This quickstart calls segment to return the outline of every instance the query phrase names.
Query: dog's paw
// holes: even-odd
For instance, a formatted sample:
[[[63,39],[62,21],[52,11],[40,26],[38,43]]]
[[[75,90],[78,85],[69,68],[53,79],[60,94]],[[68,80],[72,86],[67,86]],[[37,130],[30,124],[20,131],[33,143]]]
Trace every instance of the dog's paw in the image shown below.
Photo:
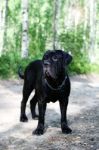
[[[20,117],[20,121],[23,122],[28,122],[28,119],[26,115],[21,115]]]
[[[62,133],[66,134],[70,134],[72,131],[68,126],[66,122],[63,122],[61,125]]]
[[[62,133],[67,134],[73,133],[72,132],[72,130],[67,126],[66,126],[62,128]]]
[[[36,130],[34,130],[32,134],[37,135],[42,135],[44,132],[44,127],[45,126],[41,125],[37,127]]]
[[[32,132],[34,133],[32,134],[37,135],[43,135],[44,131],[45,130],[39,129],[38,128]]]

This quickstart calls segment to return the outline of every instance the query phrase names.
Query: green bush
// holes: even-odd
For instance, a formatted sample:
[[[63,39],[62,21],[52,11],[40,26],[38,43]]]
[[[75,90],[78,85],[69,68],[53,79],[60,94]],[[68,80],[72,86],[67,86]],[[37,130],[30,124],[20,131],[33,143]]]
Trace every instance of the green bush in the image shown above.
[[[70,70],[71,74],[82,74],[89,73],[89,72],[97,69],[96,65],[92,66],[89,62],[88,54],[86,50],[84,50],[84,46],[83,45],[84,42],[83,37],[83,30],[82,26],[78,26],[77,30],[75,32],[75,29],[71,28],[73,29],[61,33],[59,39],[63,48],[67,51],[71,51],[71,52],[73,56],[73,60],[69,67],[69,72]],[[3,78],[15,76],[16,78],[19,66],[22,66],[23,70],[27,66],[29,62],[33,61],[33,60],[42,58],[43,52],[44,54],[45,48],[44,50],[40,49],[36,50],[33,49],[32,45],[30,45],[32,50],[29,51],[29,55],[28,59],[23,59],[19,56],[21,55],[19,50],[16,52],[15,50],[11,51],[8,51],[0,57],[0,76]]]
[[[1,58],[0,56],[0,78],[7,78],[14,77],[18,77],[18,69],[21,65],[23,72],[25,68],[28,64],[29,64],[29,62],[33,61],[33,60],[42,58],[42,56],[43,54],[34,55],[30,54],[32,55],[27,59],[22,59],[18,53],[14,52],[8,52],[4,54],[3,54]],[[78,53],[78,54],[73,56],[73,60],[69,67],[69,70],[70,74],[83,74],[91,72],[94,72],[99,73],[99,63],[98,65],[94,64],[91,65],[88,60],[87,55],[84,53]]]
[[[22,59],[19,52],[11,51],[10,52],[6,52],[6,53],[1,56],[3,57],[0,57],[0,77],[2,78],[17,77],[18,75],[18,69],[20,66],[23,70],[24,72],[25,67],[32,61],[38,59],[40,59],[42,57],[42,53],[38,53],[38,55],[34,55],[32,54],[26,59],[27,58],[23,59]]]
[[[60,41],[62,46],[66,51],[70,51],[71,52],[73,56],[73,60],[71,66],[70,64],[70,69],[72,73],[74,73],[81,74],[90,72],[90,66],[89,62],[88,55],[87,51],[83,50],[83,42],[84,44],[83,35],[83,29],[81,24],[80,27],[79,25],[77,29],[75,32],[75,27],[73,30],[73,28],[65,32],[60,35]]]
[[[85,74],[90,72],[91,70],[91,66],[89,62],[88,63],[88,59],[85,54],[80,54],[79,56],[75,56],[73,57],[73,61],[69,68],[71,69],[69,70],[73,73],[80,74]]]
[[[0,57],[0,65],[1,63],[0,68],[0,75],[2,78],[6,78],[11,76],[15,74],[15,71],[17,67],[17,62],[19,62],[18,58],[15,54],[14,56],[14,53],[9,52],[11,53],[6,52],[8,53],[2,55],[2,57]]]

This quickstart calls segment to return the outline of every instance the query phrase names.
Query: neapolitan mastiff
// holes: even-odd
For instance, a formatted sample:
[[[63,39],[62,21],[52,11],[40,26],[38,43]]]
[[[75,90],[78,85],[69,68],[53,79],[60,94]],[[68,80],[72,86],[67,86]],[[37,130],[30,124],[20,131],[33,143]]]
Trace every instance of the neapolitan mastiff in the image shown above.
[[[31,99],[30,103],[30,107],[32,115],[32,119],[33,118],[37,117],[35,110],[35,107],[38,101],[38,108],[39,112],[38,121],[38,125],[36,129],[33,133],[33,134],[40,135],[44,133],[44,120],[46,108],[47,103],[51,102],[55,102],[58,100],[60,105],[61,115],[61,126],[62,132],[67,134],[72,132],[72,130],[68,127],[67,120],[67,114],[66,116],[70,92],[70,81],[67,73],[66,68],[71,61],[72,60],[72,56],[66,52],[65,52],[61,50],[54,50],[52,51],[50,50],[46,52],[45,53],[42,59],[43,60],[36,60],[32,62],[27,66],[25,70],[24,75],[19,71],[19,76],[24,79],[23,94],[23,98],[21,104],[21,110],[20,121],[25,122],[29,121],[28,120],[28,119],[25,112],[26,108],[26,104],[29,97],[32,91],[35,89],[35,94],[33,98]]]

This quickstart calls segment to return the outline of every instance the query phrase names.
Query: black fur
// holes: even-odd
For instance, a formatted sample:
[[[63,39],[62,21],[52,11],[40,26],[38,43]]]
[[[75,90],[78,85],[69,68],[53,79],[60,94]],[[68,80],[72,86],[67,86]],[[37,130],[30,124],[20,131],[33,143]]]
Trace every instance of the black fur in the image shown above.
[[[70,90],[70,81],[68,75],[66,71],[66,66],[71,62],[72,58],[72,56],[65,52],[61,50],[56,50],[54,51],[47,51],[44,55],[42,60],[37,60],[32,62],[27,66],[25,70],[24,75],[20,72],[20,68],[19,71],[19,76],[24,79],[23,94],[23,98],[21,104],[21,110],[20,121],[25,122],[29,121],[28,120],[28,119],[25,112],[26,106],[27,101],[34,88],[35,90],[35,94],[33,98],[31,99],[30,103],[30,107],[32,115],[32,118],[38,117],[37,116],[35,112],[35,107],[38,101],[39,117],[37,129],[32,133],[35,134],[40,135],[44,133],[44,120],[46,108],[47,103],[52,102],[56,102],[58,99],[59,101],[61,113],[61,128],[63,133],[71,133],[72,130],[68,127],[66,115],[68,102],[69,98]]]

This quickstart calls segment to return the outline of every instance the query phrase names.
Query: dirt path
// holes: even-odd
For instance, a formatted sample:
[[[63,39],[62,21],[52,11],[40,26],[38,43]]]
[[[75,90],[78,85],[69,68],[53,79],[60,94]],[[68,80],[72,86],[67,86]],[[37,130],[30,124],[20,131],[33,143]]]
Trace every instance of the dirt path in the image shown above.
[[[36,128],[37,124],[37,120],[32,120],[31,118],[29,106],[29,101],[28,103],[27,110],[27,114],[29,119],[29,123],[20,123],[19,120],[20,108],[20,104],[22,96],[21,94],[22,90],[22,82],[18,80],[16,81],[10,81],[12,80],[7,81],[3,80],[4,81],[0,81],[0,150],[99,150],[99,77],[97,76],[92,76],[94,75],[86,77],[87,76],[81,76],[73,77],[71,80],[72,85],[72,89],[70,98],[70,102],[68,108],[68,118],[69,124],[73,131],[71,135],[65,135],[61,133],[60,124],[60,114],[59,107],[58,103],[52,103],[48,104],[48,106],[46,114],[46,131],[44,135],[40,136],[32,136],[32,131]]]

